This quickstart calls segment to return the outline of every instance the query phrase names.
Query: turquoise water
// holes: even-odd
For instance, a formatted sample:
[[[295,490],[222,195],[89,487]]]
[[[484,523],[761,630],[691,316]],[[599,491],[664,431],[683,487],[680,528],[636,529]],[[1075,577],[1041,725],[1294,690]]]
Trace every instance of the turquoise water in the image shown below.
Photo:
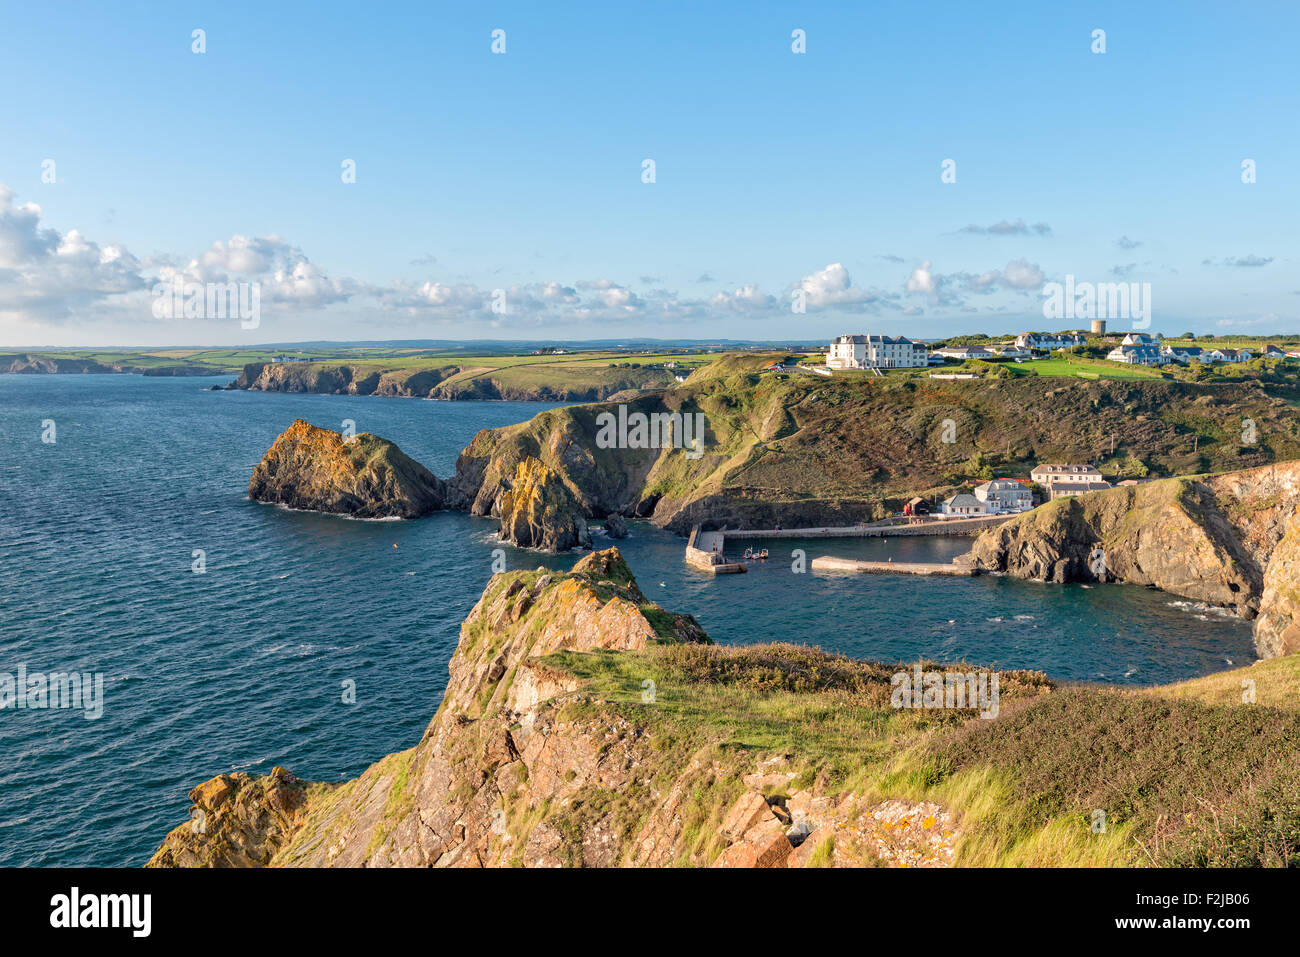
[[[85,671],[105,674],[104,715],[93,722],[69,710],[0,710],[0,865],[139,865],[188,812],[187,789],[219,772],[286,766],[306,779],[335,780],[354,776],[383,754],[415,745],[439,702],[459,626],[491,574],[494,522],[451,512],[412,522],[362,522],[259,505],[245,498],[250,471],[277,434],[297,416],[336,430],[344,420],[393,440],[440,476],[451,474],[458,453],[479,429],[521,421],[550,406],[538,403],[443,403],[418,400],[204,391],[218,379],[4,375],[0,388],[0,671]],[[774,558],[743,575],[710,579],[684,566],[682,539],[636,522],[620,544],[646,594],[670,609],[693,613],[718,642],[786,640],[883,660],[937,659],[1041,669],[1056,677],[1145,685],[1194,676],[1253,661],[1249,625],[1152,591],[1124,586],[1051,586],[990,577],[967,579],[794,574],[789,552],[941,562],[969,546],[965,539],[766,541]],[[506,548],[508,567],[569,567],[575,556],[548,557]],[[57,443],[41,443],[42,421],[55,421]],[[356,682],[356,704],[342,703],[344,681]],[[195,549],[206,552],[206,572],[192,571]]]

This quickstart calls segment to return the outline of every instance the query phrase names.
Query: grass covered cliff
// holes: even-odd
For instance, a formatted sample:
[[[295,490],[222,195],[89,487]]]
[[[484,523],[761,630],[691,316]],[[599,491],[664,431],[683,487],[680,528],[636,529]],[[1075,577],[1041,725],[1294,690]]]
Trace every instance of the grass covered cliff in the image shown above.
[[[463,625],[444,700],[418,745],[380,759],[356,779],[338,783],[307,783],[278,767],[270,776],[221,775],[192,790],[193,818],[167,835],[150,866],[770,866],[793,867],[1019,865],[1283,865],[1295,862],[1300,846],[1300,658],[1281,659],[1171,687],[1134,691],[1059,685],[1033,672],[1001,672],[1001,707],[990,721],[969,710],[901,710],[891,705],[891,667],[784,644],[725,649],[711,644],[695,622],[647,601],[616,548],[586,556],[567,574],[540,569],[494,576]]]
[[[1003,474],[1025,475],[1039,461],[1101,461],[1110,474],[1131,476],[1220,471],[1300,457],[1300,411],[1253,383],[1209,385],[1164,381],[1101,382],[1028,377],[991,381],[940,381],[918,378],[759,373],[775,356],[731,355],[698,369],[681,386],[626,399],[547,411],[522,424],[483,432],[463,452],[450,493],[459,504],[483,515],[522,459],[535,456],[561,474],[591,518],[615,512],[645,517],[682,533],[698,521],[724,522],[732,528],[846,524],[881,516],[915,494],[943,494],[962,483]],[[650,417],[701,413],[706,423],[702,457],[676,448],[600,448],[598,417],[621,406]]]
[[[230,388],[272,392],[313,393],[413,397],[441,400],[497,400],[574,402],[599,400],[624,391],[666,387],[674,382],[674,373],[664,368],[578,358],[566,362],[555,358],[499,357],[455,362],[446,360],[370,362],[260,362],[247,364]]]

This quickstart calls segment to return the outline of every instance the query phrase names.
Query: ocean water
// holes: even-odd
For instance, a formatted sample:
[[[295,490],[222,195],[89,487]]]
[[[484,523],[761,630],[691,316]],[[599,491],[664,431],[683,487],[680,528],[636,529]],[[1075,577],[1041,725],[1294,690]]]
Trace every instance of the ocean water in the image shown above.
[[[550,406],[539,403],[445,403],[405,399],[205,391],[219,379],[0,375],[0,673],[78,671],[104,675],[103,714],[95,721],[74,710],[1,710],[0,721],[0,865],[134,866],[145,862],[170,828],[186,820],[188,789],[217,773],[284,766],[306,779],[344,780],[386,753],[415,745],[440,701],[459,626],[491,574],[494,522],[452,512],[413,522],[364,522],[261,505],[246,500],[248,475],[270,443],[296,416],[336,430],[344,420],[391,439],[441,477],[452,473],[457,455],[478,430],[523,420]],[[791,640],[882,661],[930,659],[1043,670],[1054,677],[1138,685],[1192,677],[1253,661],[1249,624],[1158,592],[1127,586],[1052,586],[994,577],[966,579],[794,574],[790,552],[942,562],[969,546],[963,539],[771,541],[772,558],[744,575],[709,578],[683,564],[683,539],[635,522],[621,547],[646,594],[671,610],[691,612],[720,643]],[[577,555],[547,556],[506,548],[508,567],[570,567]],[[41,442],[46,419],[55,422],[56,442]],[[356,702],[343,703],[343,683],[355,682]],[[195,550],[204,552],[205,572],[194,572]]]

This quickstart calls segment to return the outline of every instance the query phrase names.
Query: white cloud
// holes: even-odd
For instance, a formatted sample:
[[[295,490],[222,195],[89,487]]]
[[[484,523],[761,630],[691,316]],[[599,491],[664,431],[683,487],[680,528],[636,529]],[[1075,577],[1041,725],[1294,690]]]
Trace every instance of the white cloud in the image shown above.
[[[74,229],[62,234],[54,229],[40,227],[42,210],[34,203],[15,204],[13,190],[0,183],[0,314],[47,321],[64,319],[78,309],[144,288],[147,282],[140,274],[141,263],[120,245],[99,246]]]
[[[848,271],[841,262],[828,264],[824,269],[804,277],[796,286],[805,292],[805,300],[807,308],[863,307],[878,304],[888,298],[886,294],[874,289],[853,286]]]
[[[906,282],[906,292],[913,293],[933,294],[936,289],[935,279],[931,272],[932,262],[927,260],[919,267],[914,270]]]

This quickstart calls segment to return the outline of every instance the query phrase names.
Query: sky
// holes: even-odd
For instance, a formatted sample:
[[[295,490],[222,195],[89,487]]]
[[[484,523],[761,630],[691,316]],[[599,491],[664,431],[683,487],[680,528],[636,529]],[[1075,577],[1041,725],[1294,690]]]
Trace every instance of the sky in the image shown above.
[[[1152,331],[1259,335],[1300,331],[1300,60],[1295,53],[1300,4],[1180,3],[504,3],[75,3],[6,5],[0,25],[0,347],[230,345],[300,340],[657,338],[814,340],[852,331],[926,337],[1069,327],[1043,317],[1050,283],[1148,283]],[[233,282],[249,293],[254,319],[215,315],[203,292]]]

